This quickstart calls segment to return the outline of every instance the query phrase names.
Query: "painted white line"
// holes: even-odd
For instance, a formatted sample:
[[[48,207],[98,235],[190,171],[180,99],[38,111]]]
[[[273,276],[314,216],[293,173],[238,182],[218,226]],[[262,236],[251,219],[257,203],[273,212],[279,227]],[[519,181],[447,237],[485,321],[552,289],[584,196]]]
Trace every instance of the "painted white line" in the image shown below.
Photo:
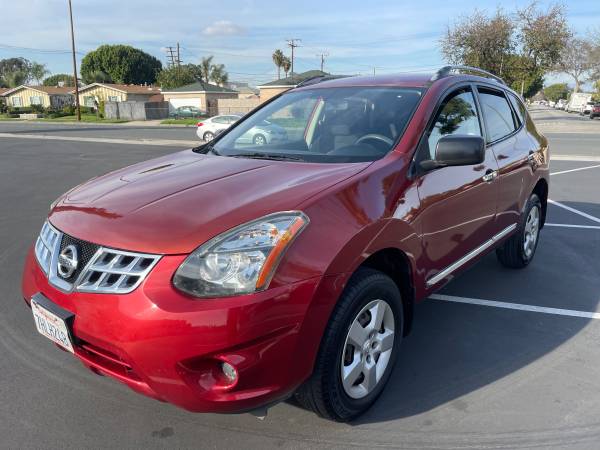
[[[550,199],[548,199],[548,203],[549,203],[562,208],[568,211],[569,211],[586,218],[595,222],[600,223],[600,218],[598,218],[581,211]]]
[[[82,137],[68,136],[32,134],[0,133],[0,138],[5,137],[9,138],[24,139],[51,140],[57,140],[83,142],[121,144],[155,146],[176,146],[184,148],[194,147],[200,144],[200,141],[176,140],[154,139],[125,139],[103,138]]]
[[[568,173],[585,170],[591,169],[598,168],[600,167],[600,164],[597,165],[589,166],[573,169],[556,172],[549,174],[551,175],[555,175]]]
[[[543,307],[531,305],[504,302],[454,296],[439,294],[434,294],[428,297],[435,300],[460,303],[508,309],[564,316],[576,317],[590,319],[600,319],[600,313],[556,308]]]
[[[600,226],[581,225],[563,224],[549,223],[545,223],[544,226],[553,227],[575,228],[582,229],[595,229],[600,230]]]
[[[587,162],[585,161],[592,162],[600,162],[600,156],[575,155],[571,155],[551,154],[550,161],[570,161]]]

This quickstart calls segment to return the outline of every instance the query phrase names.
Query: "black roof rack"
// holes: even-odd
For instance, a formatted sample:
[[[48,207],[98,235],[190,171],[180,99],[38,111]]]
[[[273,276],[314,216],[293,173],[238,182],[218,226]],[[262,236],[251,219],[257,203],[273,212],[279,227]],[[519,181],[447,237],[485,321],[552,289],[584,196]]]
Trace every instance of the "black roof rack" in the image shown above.
[[[459,74],[461,73],[468,74],[468,73],[492,79],[497,82],[501,84],[506,85],[505,81],[501,78],[489,72],[479,68],[469,66],[455,65],[448,65],[450,66],[445,66],[440,69],[432,76],[431,81],[435,81],[442,78],[449,76],[453,74]]]
[[[303,87],[334,79],[345,78],[349,76],[343,75],[321,75],[317,76],[311,77],[302,81],[298,84],[297,83],[296,88],[301,87]]]

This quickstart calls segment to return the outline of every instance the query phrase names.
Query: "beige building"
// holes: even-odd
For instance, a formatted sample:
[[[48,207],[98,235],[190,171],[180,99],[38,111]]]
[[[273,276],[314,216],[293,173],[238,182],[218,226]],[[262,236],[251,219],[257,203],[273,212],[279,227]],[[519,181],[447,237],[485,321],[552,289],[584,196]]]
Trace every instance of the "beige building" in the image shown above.
[[[7,105],[15,108],[24,107],[30,107],[33,105],[39,105],[45,107],[49,107],[60,108],[66,105],[74,103],[74,99],[70,92],[72,88],[68,87],[40,86],[32,86],[22,85],[8,90],[2,94]]]
[[[281,79],[275,80],[265,84],[258,86],[260,101],[262,103],[279,94],[295,87],[301,82],[311,78],[330,75],[328,73],[317,70],[311,70],[306,72],[301,73]]]
[[[169,109],[172,111],[183,106],[193,106],[198,108],[211,114],[217,114],[218,102],[219,99],[238,99],[238,91],[204,82],[197,82],[188,85],[173,89],[163,91],[164,100],[169,103]]]
[[[103,83],[93,83],[79,88],[79,101],[82,106],[93,107],[95,99],[98,103],[102,101],[109,102],[140,101],[140,102],[155,101],[156,97],[150,98],[161,93],[159,87],[150,86]],[[72,88],[69,88],[72,94],[76,93]]]

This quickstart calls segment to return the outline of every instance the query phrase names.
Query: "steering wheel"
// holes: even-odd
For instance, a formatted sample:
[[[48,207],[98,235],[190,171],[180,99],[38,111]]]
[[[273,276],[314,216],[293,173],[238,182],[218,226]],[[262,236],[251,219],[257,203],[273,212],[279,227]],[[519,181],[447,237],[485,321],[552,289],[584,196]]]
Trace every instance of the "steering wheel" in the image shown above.
[[[379,134],[368,134],[359,138],[355,143],[355,144],[359,144],[367,140],[375,140],[380,141],[390,146],[390,148],[393,144],[393,140],[383,135]]]

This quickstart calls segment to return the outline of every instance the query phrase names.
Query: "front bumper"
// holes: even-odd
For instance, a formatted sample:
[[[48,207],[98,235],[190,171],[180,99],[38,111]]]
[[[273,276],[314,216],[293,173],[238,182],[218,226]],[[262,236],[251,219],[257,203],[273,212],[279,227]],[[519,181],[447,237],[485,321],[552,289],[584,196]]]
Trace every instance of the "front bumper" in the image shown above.
[[[142,284],[131,293],[124,295],[77,293],[65,293],[51,286],[31,250],[27,255],[22,284],[23,295],[26,301],[39,292],[61,307],[75,314],[72,331],[75,342],[75,355],[94,372],[117,379],[139,393],[197,412],[239,412],[253,409],[286,398],[309,376],[323,328],[308,322],[310,314],[326,312],[311,304],[324,278],[314,278],[250,295],[211,300],[197,300],[182,294],[171,286],[171,276],[186,256],[164,256]],[[220,370],[222,361],[232,364],[238,373],[237,382],[230,384]]]

